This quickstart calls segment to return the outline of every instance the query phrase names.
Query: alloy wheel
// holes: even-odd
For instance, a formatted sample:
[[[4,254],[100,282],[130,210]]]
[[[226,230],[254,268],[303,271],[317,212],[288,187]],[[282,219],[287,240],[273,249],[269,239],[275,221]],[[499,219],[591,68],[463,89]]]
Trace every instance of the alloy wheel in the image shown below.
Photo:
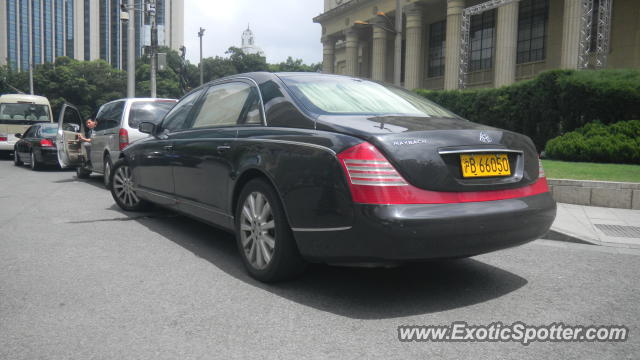
[[[261,192],[252,192],[246,199],[243,205],[240,222],[240,226],[241,244],[246,258],[253,267],[257,269],[263,269],[267,267],[273,258],[276,244],[276,239],[275,224],[272,209],[266,197]]]
[[[35,156],[33,152],[31,152],[30,157],[30,161],[31,161],[30,165],[31,169],[35,170],[36,169],[38,168],[38,165],[37,165]]]
[[[129,168],[126,164],[118,167],[114,175],[113,182],[113,187],[115,194],[122,203],[129,207],[135,207],[140,201],[140,200],[133,189],[133,182],[131,178],[131,173]]]

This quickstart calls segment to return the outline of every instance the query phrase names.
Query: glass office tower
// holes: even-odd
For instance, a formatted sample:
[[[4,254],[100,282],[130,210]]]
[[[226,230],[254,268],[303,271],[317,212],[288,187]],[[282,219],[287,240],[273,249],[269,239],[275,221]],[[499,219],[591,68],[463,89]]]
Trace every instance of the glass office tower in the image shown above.
[[[120,20],[122,3],[128,4],[128,0],[1,0],[0,5],[0,65],[9,64],[12,69],[20,71],[28,70],[31,64],[41,64],[55,61],[56,57],[66,56],[82,60],[91,60],[102,59],[120,69],[126,69],[128,26]],[[170,45],[169,24],[174,25],[173,31],[179,31],[178,42],[173,49],[178,50],[181,45],[183,22],[182,18],[174,20],[172,16],[173,10],[182,17],[184,4],[183,0],[156,0],[156,5],[159,45]],[[146,0],[134,0],[136,10],[133,19],[135,31],[135,56],[142,56],[144,47],[150,43],[150,19],[143,12]]]

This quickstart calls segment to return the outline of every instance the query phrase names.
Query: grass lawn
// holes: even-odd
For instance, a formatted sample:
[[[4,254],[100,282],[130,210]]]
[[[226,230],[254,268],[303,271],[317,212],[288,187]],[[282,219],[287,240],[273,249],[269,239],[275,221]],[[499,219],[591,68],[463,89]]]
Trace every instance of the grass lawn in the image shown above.
[[[597,163],[575,162],[570,162],[550,160],[542,160],[545,173],[547,178],[562,179],[593,180],[629,182],[640,182],[640,165],[614,164]]]

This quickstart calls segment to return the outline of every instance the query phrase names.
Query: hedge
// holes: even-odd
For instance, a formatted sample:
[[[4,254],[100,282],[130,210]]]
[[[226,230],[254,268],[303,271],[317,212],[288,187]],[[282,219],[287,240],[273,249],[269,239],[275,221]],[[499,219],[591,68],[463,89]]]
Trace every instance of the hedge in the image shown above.
[[[610,125],[605,125],[596,122],[588,124],[574,131],[555,138],[547,142],[544,154],[546,158],[570,161],[607,162],[616,163],[625,163],[640,164],[640,120],[618,122]]]
[[[578,128],[592,121],[598,121],[604,124],[640,118],[640,70],[620,69],[611,70],[553,70],[542,73],[536,78],[496,89],[460,90],[441,91],[429,90],[416,90],[416,92],[472,121],[523,133],[531,137],[539,149],[543,149],[548,140]]]

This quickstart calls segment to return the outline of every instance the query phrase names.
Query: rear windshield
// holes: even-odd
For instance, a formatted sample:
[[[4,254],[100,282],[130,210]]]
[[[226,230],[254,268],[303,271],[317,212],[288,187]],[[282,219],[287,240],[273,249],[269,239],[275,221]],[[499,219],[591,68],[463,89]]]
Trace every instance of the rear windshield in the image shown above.
[[[47,105],[23,103],[2,103],[0,106],[0,120],[11,121],[19,121],[48,122],[50,121],[49,114],[49,108]]]
[[[170,101],[151,101],[145,102],[139,101],[141,102],[134,102],[131,106],[128,123],[131,128],[137,128],[141,122],[151,122],[155,124],[159,123],[167,112],[174,106],[176,102]]]
[[[44,137],[54,135],[56,135],[57,131],[57,126],[44,126],[40,128],[40,135]]]
[[[293,75],[281,77],[284,82],[298,100],[308,109],[318,114],[379,115],[406,115],[422,117],[443,117],[456,118],[456,115],[424,98],[406,90],[361,79],[345,77],[314,75],[306,75],[300,76]]]

